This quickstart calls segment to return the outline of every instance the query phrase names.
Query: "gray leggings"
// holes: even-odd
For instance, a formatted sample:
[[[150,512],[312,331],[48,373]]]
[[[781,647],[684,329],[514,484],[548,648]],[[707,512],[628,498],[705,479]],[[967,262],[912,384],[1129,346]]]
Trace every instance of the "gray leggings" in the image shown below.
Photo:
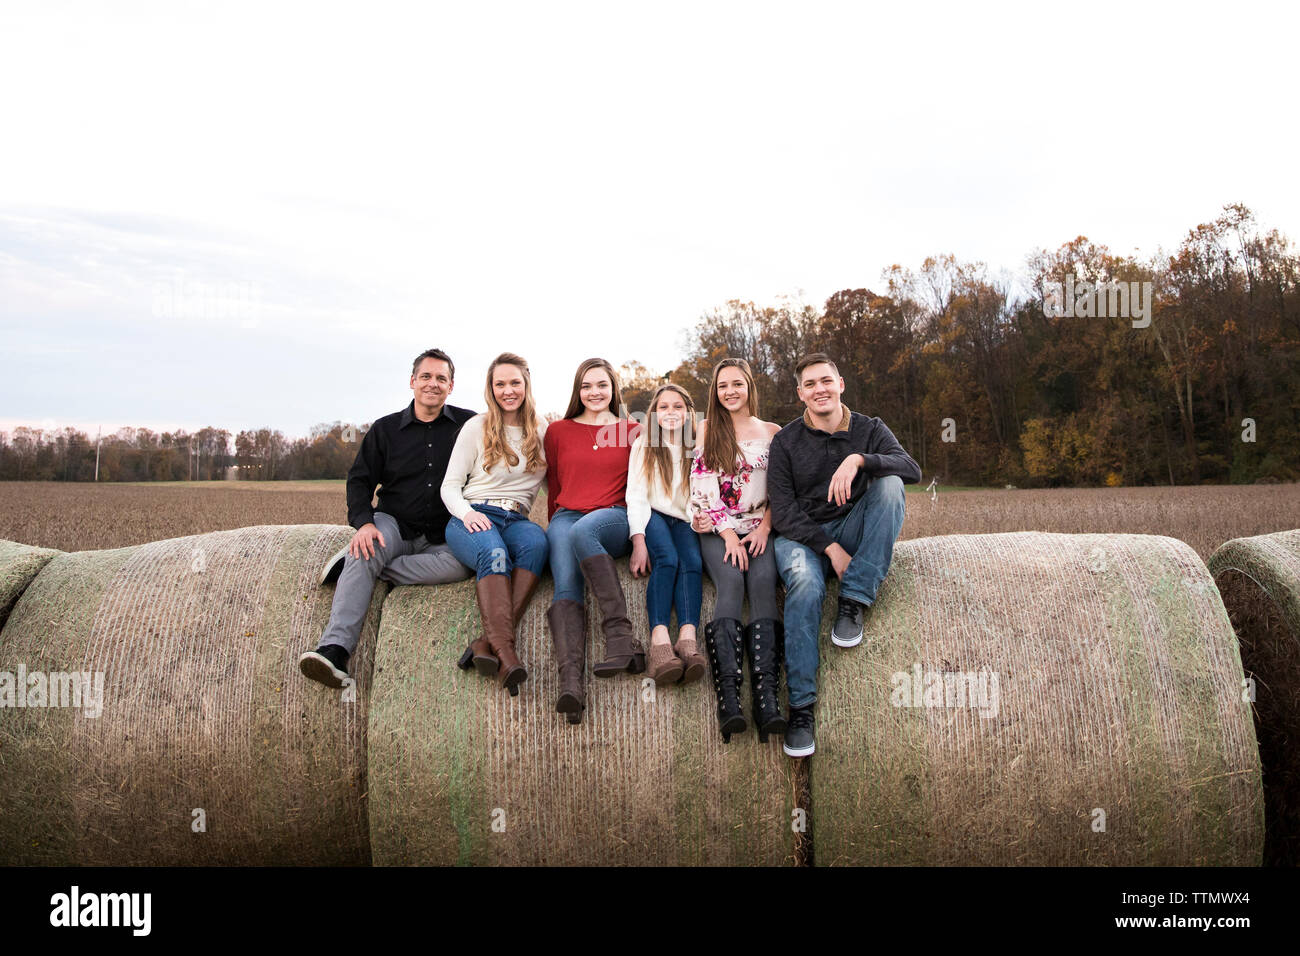
[[[771,537],[761,555],[749,555],[748,571],[741,571],[732,563],[725,560],[725,543],[718,533],[700,534],[701,553],[710,577],[714,583],[717,595],[714,619],[730,619],[742,620],[742,609],[747,587],[750,607],[750,620],[777,619],[776,587],[778,578]]]

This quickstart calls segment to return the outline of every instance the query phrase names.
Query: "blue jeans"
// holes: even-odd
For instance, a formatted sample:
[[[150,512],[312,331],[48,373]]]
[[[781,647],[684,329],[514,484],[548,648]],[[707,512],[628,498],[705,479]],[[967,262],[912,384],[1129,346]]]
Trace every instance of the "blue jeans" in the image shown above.
[[[554,583],[553,601],[568,600],[583,604],[585,583],[580,566],[581,561],[602,552],[616,558],[627,554],[630,549],[629,530],[625,506],[615,506],[584,513],[568,509],[558,509],[552,517],[546,532],[550,547],[550,562]]]
[[[461,519],[453,517],[448,522],[445,534],[447,543],[458,560],[463,564],[476,570],[478,579],[490,574],[510,574],[514,567],[521,567],[539,576],[546,567],[549,547],[546,533],[524,515],[491,505],[475,504],[474,509],[485,516],[493,526],[486,530],[474,532],[468,530]]]
[[[678,628],[688,624],[698,627],[702,600],[702,562],[698,535],[686,521],[652,510],[645,532],[645,541],[652,566],[646,588],[646,608],[651,629],[669,625],[671,610],[676,610]]]
[[[798,542],[778,535],[774,544],[777,565],[785,586],[785,654],[790,707],[807,707],[817,701],[818,644],[827,573],[833,571],[829,558]],[[903,524],[905,509],[903,482],[897,475],[872,479],[867,490],[846,516],[821,527],[853,557],[840,582],[840,595],[869,606],[874,603],[879,586],[889,570],[894,545]]]

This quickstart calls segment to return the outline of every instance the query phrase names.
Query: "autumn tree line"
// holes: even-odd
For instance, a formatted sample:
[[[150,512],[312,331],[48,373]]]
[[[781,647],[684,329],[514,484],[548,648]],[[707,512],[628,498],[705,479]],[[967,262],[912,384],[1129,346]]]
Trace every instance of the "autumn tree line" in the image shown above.
[[[623,364],[623,397],[629,410],[642,412],[652,389],[666,378],[685,387],[703,414],[712,364],[724,356],[744,356],[755,370],[765,418],[783,423],[800,415],[793,368],[800,355],[823,350],[836,359],[847,386],[843,399],[849,408],[882,418],[929,475],[949,484],[1039,486],[1180,484],[1293,480],[1300,476],[1300,259],[1285,236],[1262,228],[1244,205],[1228,205],[1217,219],[1191,229],[1175,251],[1144,258],[1120,255],[1083,237],[1030,255],[1021,275],[992,275],[984,264],[937,255],[913,270],[895,264],[884,271],[878,289],[842,289],[819,306],[788,299],[767,306],[737,299],[700,317],[677,368],[662,372],[633,361]],[[278,479],[343,478],[354,457],[359,431],[349,424],[318,424],[307,438],[291,439],[270,428],[237,433],[207,427],[191,435],[126,428],[101,442],[99,480]],[[20,427],[0,437],[0,479],[89,481],[94,475],[95,442],[72,428],[50,433]],[[1118,284],[1134,296],[1116,315]]]
[[[794,365],[800,355],[821,350],[834,357],[846,382],[845,405],[884,420],[930,477],[957,484],[1036,486],[1188,484],[1295,480],[1300,471],[1300,259],[1282,234],[1261,229],[1248,208],[1230,204],[1216,220],[1193,228],[1174,252],[1145,259],[1120,255],[1083,237],[1031,255],[1021,276],[993,276],[984,265],[939,255],[914,270],[895,265],[884,271],[879,289],[842,289],[819,307],[792,301],[763,306],[735,300],[701,318],[687,357],[670,375],[703,410],[713,362],[726,355],[746,357],[757,374],[764,418],[784,423],[803,412],[795,392]],[[1121,284],[1138,293],[1149,282],[1149,316],[1114,316],[1115,297],[1083,298],[1084,290]],[[655,377],[643,374],[624,395],[635,409]],[[1061,289],[1079,293],[1062,311]]]

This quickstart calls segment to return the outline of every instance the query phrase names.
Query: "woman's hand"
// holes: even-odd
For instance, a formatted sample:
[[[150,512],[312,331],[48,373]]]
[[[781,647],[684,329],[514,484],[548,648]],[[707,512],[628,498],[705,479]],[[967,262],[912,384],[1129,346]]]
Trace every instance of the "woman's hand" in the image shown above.
[[[470,533],[489,530],[492,526],[491,522],[484,514],[472,509],[462,520],[465,527]]]
[[[760,555],[764,553],[769,539],[770,529],[761,524],[742,539],[743,544],[747,547],[750,555]]]
[[[706,513],[700,512],[695,515],[692,522],[692,529],[698,533],[708,533],[713,530],[711,520]]]
[[[731,561],[736,568],[742,571],[748,571],[748,554],[735,532],[728,529],[723,536],[725,547],[724,561]]]
[[[642,577],[648,575],[650,571],[650,562],[643,533],[633,536],[632,553],[629,564],[630,570],[634,577]]]

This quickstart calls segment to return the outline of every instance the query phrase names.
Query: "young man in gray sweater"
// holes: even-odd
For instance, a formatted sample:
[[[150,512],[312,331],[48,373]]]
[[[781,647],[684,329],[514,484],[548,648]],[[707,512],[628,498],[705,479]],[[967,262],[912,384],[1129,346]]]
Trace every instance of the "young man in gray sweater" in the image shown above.
[[[790,716],[782,748],[791,757],[805,757],[815,752],[813,707],[817,699],[818,644],[827,573],[832,569],[840,580],[838,612],[830,637],[835,646],[850,649],[862,641],[864,609],[873,603],[891,562],[893,547],[903,524],[905,510],[903,485],[920,481],[920,469],[881,420],[851,411],[839,401],[845,385],[834,362],[823,352],[801,358],[796,369],[798,395],[806,407],[803,416],[784,427],[773,439],[769,453],[768,492],[776,538],[774,545],[776,562],[785,586],[784,633]]]

